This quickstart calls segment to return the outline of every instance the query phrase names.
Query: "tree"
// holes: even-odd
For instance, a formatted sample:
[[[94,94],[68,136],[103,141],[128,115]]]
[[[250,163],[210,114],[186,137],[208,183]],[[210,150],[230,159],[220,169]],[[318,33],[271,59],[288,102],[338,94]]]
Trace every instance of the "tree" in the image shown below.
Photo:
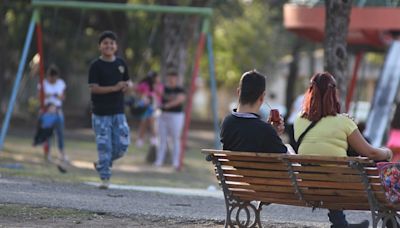
[[[221,6],[216,9],[214,20],[215,53],[216,59],[216,70],[220,84],[229,87],[235,87],[243,72],[255,68],[262,72],[267,74],[270,80],[279,76],[274,74],[274,68],[279,60],[289,51],[288,36],[289,33],[284,29],[280,18],[281,8],[274,5],[268,1],[234,1],[238,4],[229,6]]]
[[[326,19],[325,30],[324,53],[324,69],[334,75],[336,79],[341,101],[343,108],[346,94],[346,87],[347,79],[346,75],[347,63],[347,44],[346,40],[348,32],[348,28],[350,20],[350,16],[352,4],[352,0],[325,0]]]

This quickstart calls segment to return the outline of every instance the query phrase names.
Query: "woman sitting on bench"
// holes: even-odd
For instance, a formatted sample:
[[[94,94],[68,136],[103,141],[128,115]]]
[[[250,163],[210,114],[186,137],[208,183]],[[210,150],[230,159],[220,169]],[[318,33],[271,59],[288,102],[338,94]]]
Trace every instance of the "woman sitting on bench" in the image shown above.
[[[346,152],[349,145],[360,155],[375,160],[391,160],[392,156],[392,151],[387,148],[375,148],[366,141],[360,132],[353,120],[346,115],[340,113],[340,105],[338,101],[336,90],[336,81],[332,75],[327,72],[315,74],[311,79],[309,88],[305,93],[302,112],[294,123],[294,135],[296,142],[305,130],[309,128],[303,139],[298,146],[298,154],[305,155],[320,155],[346,157]],[[359,224],[348,224],[342,210],[329,210],[328,216],[333,228],[340,227],[340,228],[353,227],[368,227],[369,224],[368,219]],[[313,123],[312,130],[309,126]]]

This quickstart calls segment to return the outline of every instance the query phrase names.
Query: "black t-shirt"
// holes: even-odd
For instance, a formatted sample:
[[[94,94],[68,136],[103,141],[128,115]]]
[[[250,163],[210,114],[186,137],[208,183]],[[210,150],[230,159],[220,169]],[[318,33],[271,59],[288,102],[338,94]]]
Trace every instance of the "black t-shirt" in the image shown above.
[[[123,59],[117,57],[114,61],[110,62],[102,60],[99,58],[92,62],[89,71],[88,84],[97,84],[100,86],[112,86],[116,85],[119,81],[125,81],[129,80],[128,71],[127,67]],[[97,115],[110,115],[119,114],[124,112],[124,96],[122,91],[117,91],[119,92],[115,92],[104,94],[91,94],[92,108],[93,113]]]
[[[220,136],[224,151],[225,150],[252,152],[281,153],[286,153],[287,149],[280,138],[275,130],[270,124],[263,121],[256,115],[252,118],[244,117],[240,117],[230,114],[224,120],[222,124]]]
[[[163,105],[172,100],[176,99],[177,96],[185,93],[184,89],[181,87],[177,87],[173,88],[165,87],[164,89],[164,93],[162,99],[162,105]],[[162,111],[167,112],[182,112],[183,110],[183,104],[182,104],[169,108],[162,108]]]

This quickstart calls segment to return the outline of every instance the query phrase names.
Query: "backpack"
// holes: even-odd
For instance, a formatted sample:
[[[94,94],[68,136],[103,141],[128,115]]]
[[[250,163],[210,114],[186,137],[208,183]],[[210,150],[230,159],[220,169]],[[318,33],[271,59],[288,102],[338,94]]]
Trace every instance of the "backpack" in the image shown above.
[[[396,162],[378,162],[377,165],[382,186],[383,186],[385,191],[385,195],[387,199],[390,203],[395,204],[400,203],[400,163]]]

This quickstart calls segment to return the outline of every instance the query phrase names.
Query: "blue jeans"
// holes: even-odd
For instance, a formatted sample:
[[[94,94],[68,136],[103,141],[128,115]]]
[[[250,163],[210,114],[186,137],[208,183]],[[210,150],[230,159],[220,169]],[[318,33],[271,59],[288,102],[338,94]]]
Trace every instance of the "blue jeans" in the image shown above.
[[[92,126],[94,130],[95,134],[98,153],[98,160],[97,164],[96,169],[100,176],[102,180],[111,178],[111,170],[112,162],[117,159],[123,156],[127,150],[130,143],[130,130],[128,125],[124,114],[117,114],[113,115],[101,116],[93,114],[92,117]]]
[[[54,127],[55,132],[57,140],[57,145],[60,153],[62,154],[66,153],[64,151],[64,116],[62,111],[61,109],[57,111],[58,119]],[[47,140],[49,151],[51,147],[51,140]]]
[[[328,214],[329,220],[332,223],[331,228],[343,228],[348,226],[348,224],[346,220],[345,216],[342,210],[334,210],[330,209]]]

